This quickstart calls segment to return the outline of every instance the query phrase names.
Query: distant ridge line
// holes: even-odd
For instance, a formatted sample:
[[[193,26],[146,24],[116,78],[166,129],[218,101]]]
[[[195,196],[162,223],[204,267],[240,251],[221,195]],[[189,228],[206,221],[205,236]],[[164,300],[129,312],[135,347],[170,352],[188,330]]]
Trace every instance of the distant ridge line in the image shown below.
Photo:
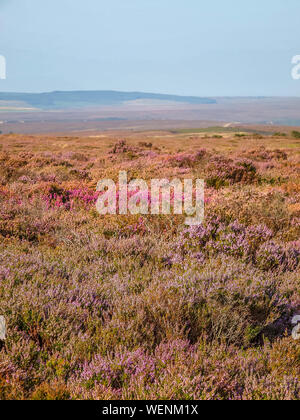
[[[137,92],[131,92],[111,91],[58,91],[39,93],[0,92],[0,101],[12,102],[10,101],[26,103],[31,106],[43,109],[63,109],[75,107],[82,108],[89,106],[119,105],[125,102],[140,100],[152,100],[167,101],[191,104],[215,104],[217,103],[216,99],[204,97],[190,96],[185,96],[164,94]]]

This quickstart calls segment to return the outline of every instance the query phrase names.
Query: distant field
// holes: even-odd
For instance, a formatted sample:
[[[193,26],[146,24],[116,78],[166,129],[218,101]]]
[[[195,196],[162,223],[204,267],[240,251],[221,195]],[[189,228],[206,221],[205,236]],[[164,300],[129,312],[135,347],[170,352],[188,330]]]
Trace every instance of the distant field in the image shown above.
[[[280,126],[292,127],[300,125],[299,117],[300,113],[300,98],[210,98],[180,97],[182,96],[118,92],[54,92],[45,94],[20,94],[0,93],[0,120],[3,132],[28,133],[57,133],[93,130],[120,129],[142,126],[146,130],[167,128],[171,130],[197,128],[201,129],[210,126],[225,126],[235,132],[237,126],[254,125],[267,127]]]
[[[219,134],[230,133],[241,133],[241,131],[244,133],[254,133],[265,134],[267,135],[271,133],[261,129],[257,130],[243,127],[239,126],[234,127],[230,126],[231,127],[217,126],[211,126],[213,127],[199,128],[194,129],[192,128],[187,129],[171,130],[173,134],[191,134],[204,133],[202,134],[211,133]]]

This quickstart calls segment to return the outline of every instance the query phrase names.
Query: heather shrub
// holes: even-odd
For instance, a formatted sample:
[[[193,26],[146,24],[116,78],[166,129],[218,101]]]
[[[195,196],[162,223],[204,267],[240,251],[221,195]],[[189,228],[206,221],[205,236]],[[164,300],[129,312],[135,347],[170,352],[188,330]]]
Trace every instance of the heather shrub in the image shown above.
[[[206,149],[201,149],[196,152],[192,153],[180,153],[174,156],[172,156],[169,160],[172,166],[182,168],[187,168],[194,167],[197,165],[206,157],[207,153]]]
[[[30,399],[34,401],[34,400],[45,401],[67,400],[71,400],[71,395],[67,387],[64,383],[51,385],[44,383],[39,386],[32,394]]]
[[[206,254],[207,256],[220,254],[229,255],[238,258],[247,263],[256,263],[256,254],[260,246],[270,239],[274,236],[273,232],[266,227],[261,225],[257,226],[246,226],[241,224],[237,221],[230,223],[223,222],[220,218],[212,218],[203,225],[184,230],[176,246],[179,253],[182,257],[189,254],[190,250],[201,252]]]
[[[290,247],[289,248],[281,246],[273,242],[267,242],[261,246],[258,252],[256,257],[257,263],[261,269],[266,270],[270,270],[279,269],[283,271],[294,271],[298,266],[300,259],[300,248]]]
[[[284,194],[279,191],[261,191],[257,187],[249,186],[246,187],[236,186],[228,195],[228,191],[226,191],[212,202],[209,207],[210,212],[228,222],[233,222],[237,220],[246,225],[265,225],[276,234],[280,232],[285,235],[291,227],[292,222],[291,217]]]
[[[244,183],[242,184],[253,183],[257,179],[256,168],[251,161],[247,160],[238,160],[236,161],[228,160],[219,157],[215,157],[209,164],[208,169],[207,167],[208,175],[206,182],[208,187],[220,188],[226,186],[238,183]]]
[[[293,130],[291,134],[293,135],[291,136],[297,139],[299,139],[300,137],[300,132],[298,131]]]
[[[257,161],[261,161],[270,162],[274,159],[275,160],[280,160],[285,161],[288,159],[288,155],[285,151],[280,149],[270,150],[266,149],[263,145],[259,149],[255,149],[247,151],[244,152],[244,156],[247,158]]]
[[[120,140],[116,143],[115,143],[111,150],[110,149],[109,154],[114,155],[122,155],[126,154],[128,158],[132,157],[132,158],[137,156],[137,153],[141,151],[139,149],[138,147],[134,147],[130,145],[127,144],[126,140]]]

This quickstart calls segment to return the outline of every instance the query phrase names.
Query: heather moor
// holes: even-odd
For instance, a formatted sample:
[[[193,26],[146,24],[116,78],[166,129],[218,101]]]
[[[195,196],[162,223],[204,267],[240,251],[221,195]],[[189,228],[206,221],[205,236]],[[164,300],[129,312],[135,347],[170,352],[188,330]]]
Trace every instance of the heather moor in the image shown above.
[[[299,342],[293,319],[300,314],[299,284],[299,219],[299,139],[288,132],[260,135],[247,132],[219,132],[174,134],[170,132],[106,133],[98,136],[29,136],[8,134],[0,136],[0,210],[0,313],[6,323],[6,333],[1,342],[0,363],[0,399],[259,399],[299,399]],[[96,189],[99,179],[118,179],[120,171],[127,171],[128,179],[176,178],[205,179],[205,221],[199,226],[185,226],[184,215],[99,215],[96,209],[98,194]]]

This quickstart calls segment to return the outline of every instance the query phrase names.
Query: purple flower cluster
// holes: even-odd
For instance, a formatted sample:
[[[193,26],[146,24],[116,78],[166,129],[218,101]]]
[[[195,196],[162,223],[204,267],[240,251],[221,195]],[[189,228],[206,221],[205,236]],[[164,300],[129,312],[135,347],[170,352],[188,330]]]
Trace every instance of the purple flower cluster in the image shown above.
[[[181,235],[175,246],[177,256],[190,255],[191,250],[198,255],[194,250],[199,250],[202,256],[201,261],[204,255],[226,254],[238,258],[245,262],[254,264],[265,270],[279,269],[282,271],[293,271],[298,267],[300,251],[298,243],[283,246],[271,241],[274,236],[273,232],[265,226],[260,225],[256,226],[246,226],[236,221],[229,223],[225,223],[219,218],[212,218],[203,225],[186,229]]]

